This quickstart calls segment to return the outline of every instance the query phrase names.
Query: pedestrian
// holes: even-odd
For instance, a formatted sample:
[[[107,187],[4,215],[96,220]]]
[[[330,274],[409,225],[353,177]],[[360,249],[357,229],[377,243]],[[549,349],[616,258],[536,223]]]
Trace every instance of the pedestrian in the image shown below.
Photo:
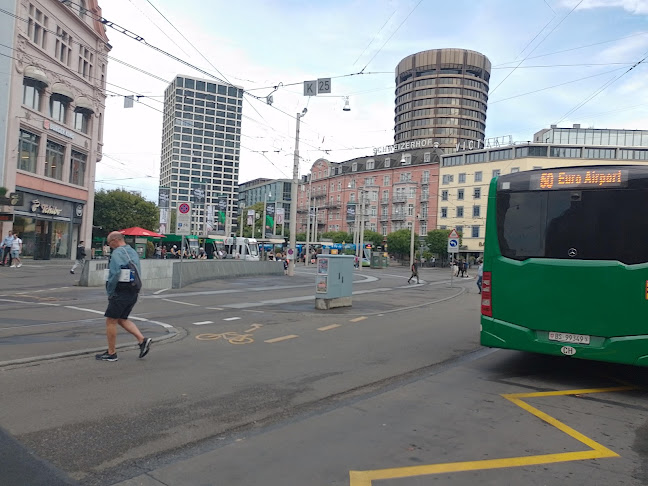
[[[22,241],[19,237],[18,233],[13,232],[14,237],[11,246],[11,250],[10,257],[11,255],[10,265],[12,268],[21,267],[22,263],[20,257],[22,250]],[[18,263],[16,266],[16,260]]]
[[[197,258],[198,259],[207,259],[207,255],[203,247],[201,247],[199,248],[199,252]]]
[[[289,263],[287,259],[284,259],[283,262],[284,275],[288,275],[288,273]]]
[[[456,275],[459,276],[464,277],[465,265],[464,261],[462,260],[460,260],[458,264],[459,270],[460,275]]]
[[[162,259],[166,259],[167,257],[167,251],[166,246],[163,246],[161,249],[161,257]]]
[[[469,263],[466,261],[464,261],[463,266],[464,264],[465,277],[468,278],[469,278],[468,271]]]
[[[2,251],[2,260],[0,261],[0,265],[5,266],[9,266],[11,263],[11,247],[13,240],[14,236],[12,231],[10,230],[7,235],[3,240],[1,249]],[[7,262],[8,259],[8,264]]]
[[[124,236],[115,230],[108,235],[107,242],[113,251],[108,265],[109,271],[106,287],[108,298],[108,306],[105,313],[108,348],[106,352],[96,355],[96,360],[109,361],[117,361],[116,344],[117,324],[136,338],[140,349],[139,358],[143,358],[149,352],[152,339],[144,337],[138,328],[128,317],[137,301],[139,290],[132,286],[130,279],[130,271],[136,271],[138,276],[141,276],[141,269],[138,255],[136,251],[125,243]],[[129,271],[129,263],[134,264],[135,269]],[[123,278],[123,273],[128,274]]]
[[[408,285],[412,279],[412,278],[416,277],[417,279],[417,284],[419,283],[419,279],[417,262],[415,260],[412,264],[411,269],[411,275],[407,282],[408,282]]]
[[[453,260],[452,269],[454,276],[457,277],[459,276],[459,264],[457,260]]]
[[[161,259],[162,257],[162,247],[158,244],[155,249],[155,255],[156,259]]]
[[[75,273],[75,269],[80,265],[82,271],[84,266],[86,255],[86,251],[84,246],[84,242],[85,241],[81,240],[78,245],[76,252],[76,260],[73,266],[70,271],[71,275]]]
[[[479,294],[483,293],[482,292],[483,269],[483,260],[480,258],[478,261],[479,266],[478,267],[477,276],[477,280],[476,284],[477,284],[479,290]]]

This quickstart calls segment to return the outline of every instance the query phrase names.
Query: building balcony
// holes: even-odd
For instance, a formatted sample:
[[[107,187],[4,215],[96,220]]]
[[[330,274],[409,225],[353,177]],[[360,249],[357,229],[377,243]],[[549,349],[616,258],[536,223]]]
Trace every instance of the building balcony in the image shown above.
[[[389,204],[390,200],[389,198],[382,198],[380,201],[381,204]]]
[[[325,193],[319,193],[317,194],[313,194],[311,195],[311,199],[315,200],[325,198],[327,197],[327,194]]]
[[[380,215],[380,220],[381,222],[385,222],[389,221],[389,215],[387,214],[384,214]]]
[[[429,194],[421,194],[420,199],[421,201],[425,201],[429,200]]]
[[[407,196],[394,196],[392,200],[393,203],[403,203],[407,202]]]
[[[419,217],[420,220],[426,220],[428,219],[428,215],[426,214],[421,214]]]
[[[394,221],[404,221],[406,218],[407,217],[405,213],[392,213],[391,218]]]

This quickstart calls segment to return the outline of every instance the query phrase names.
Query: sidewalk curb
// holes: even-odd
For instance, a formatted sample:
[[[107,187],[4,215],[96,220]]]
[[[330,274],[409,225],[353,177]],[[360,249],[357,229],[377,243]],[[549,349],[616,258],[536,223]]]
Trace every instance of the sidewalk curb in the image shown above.
[[[63,352],[49,355],[45,355],[6,361],[0,361],[0,368],[16,365],[27,364],[69,357],[80,356],[105,351],[105,346],[98,348],[89,348],[80,350]],[[166,328],[167,332],[167,335],[152,338],[152,343],[160,342],[183,336],[183,332],[171,326]],[[126,344],[121,344],[116,346],[116,349],[134,349],[138,346],[136,345],[130,343]]]

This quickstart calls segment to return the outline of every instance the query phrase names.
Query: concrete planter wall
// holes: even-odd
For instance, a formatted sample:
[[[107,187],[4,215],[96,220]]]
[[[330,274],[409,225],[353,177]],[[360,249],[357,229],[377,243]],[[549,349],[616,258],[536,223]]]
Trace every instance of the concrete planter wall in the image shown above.
[[[236,260],[188,260],[181,262],[177,260],[161,260],[151,259],[141,261],[143,289],[179,288],[196,282],[224,278],[228,279],[238,277],[268,275],[283,275],[283,263],[274,261],[252,262]],[[108,269],[108,260],[87,260],[79,282],[79,286],[100,287],[105,285]]]

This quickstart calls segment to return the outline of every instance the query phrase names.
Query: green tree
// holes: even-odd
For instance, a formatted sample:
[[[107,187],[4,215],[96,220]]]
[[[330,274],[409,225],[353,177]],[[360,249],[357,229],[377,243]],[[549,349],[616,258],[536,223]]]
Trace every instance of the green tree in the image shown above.
[[[159,210],[154,202],[148,201],[139,195],[122,189],[106,191],[101,190],[95,194],[95,204],[93,218],[94,226],[99,227],[97,234],[105,237],[109,232],[136,226],[155,232],[159,227]]]
[[[387,243],[389,252],[396,255],[401,260],[405,255],[409,255],[410,251],[411,237],[411,233],[409,229],[401,229],[386,235]],[[415,251],[418,247],[418,240],[415,238]]]
[[[306,242],[306,232],[302,232],[300,233],[296,233],[296,241]]]
[[[430,252],[439,256],[443,260],[447,260],[448,255],[447,251],[448,241],[448,236],[452,230],[437,229],[427,232],[426,241]],[[459,243],[461,247],[462,236],[461,232],[459,232]]]

